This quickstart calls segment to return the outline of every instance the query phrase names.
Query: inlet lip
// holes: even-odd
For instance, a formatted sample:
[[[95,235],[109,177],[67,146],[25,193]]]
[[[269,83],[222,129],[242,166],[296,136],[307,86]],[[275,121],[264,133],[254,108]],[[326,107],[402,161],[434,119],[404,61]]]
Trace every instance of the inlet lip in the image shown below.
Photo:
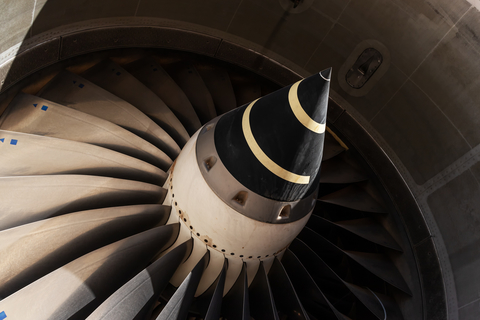
[[[214,139],[215,129],[220,117],[217,117],[204,125],[199,132],[196,144],[196,155],[197,163],[204,179],[212,190],[223,202],[236,211],[249,218],[262,222],[274,224],[283,224],[297,221],[308,215],[313,209],[317,201],[318,187],[309,195],[302,199],[294,201],[279,201],[267,198],[252,191],[239,182],[228,170],[221,160],[217,152]],[[285,208],[289,206],[289,215],[285,214]]]

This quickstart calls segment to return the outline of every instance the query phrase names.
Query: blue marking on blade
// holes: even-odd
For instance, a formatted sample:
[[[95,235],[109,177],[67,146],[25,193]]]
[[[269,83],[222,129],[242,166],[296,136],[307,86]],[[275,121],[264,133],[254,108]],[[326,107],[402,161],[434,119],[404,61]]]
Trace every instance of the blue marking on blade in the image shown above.
[[[3,310],[0,314],[0,320],[2,320],[6,318],[7,318],[6,314]]]
[[[17,139],[11,139],[11,140],[10,144],[13,145],[17,145],[18,141]]]
[[[5,138],[1,138],[0,140],[3,144],[5,139]]]
[[[119,72],[117,72],[116,75],[118,76],[122,73]]]
[[[77,81],[73,80],[73,84],[76,84]]]
[[[79,88],[83,88],[84,86],[84,84],[80,84],[79,87]]]
[[[47,111],[48,107],[49,106],[44,106],[46,105],[42,106],[41,110],[46,111]]]
[[[157,68],[154,68],[153,71],[157,71]]]
[[[33,104],[34,107],[37,107],[37,104]]]

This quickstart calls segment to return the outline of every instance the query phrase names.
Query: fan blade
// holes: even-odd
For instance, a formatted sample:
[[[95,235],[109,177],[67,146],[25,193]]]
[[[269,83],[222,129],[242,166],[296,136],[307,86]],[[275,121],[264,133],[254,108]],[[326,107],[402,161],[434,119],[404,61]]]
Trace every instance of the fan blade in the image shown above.
[[[388,283],[404,292],[412,297],[412,293],[405,281],[403,277],[393,263],[384,256],[379,254],[368,253],[362,252],[344,251],[345,253],[358,263],[371,272]]]
[[[148,57],[146,58],[137,60],[125,66],[125,69],[130,72],[133,76],[139,80],[166,103],[166,104],[183,124],[191,136],[201,127],[200,121],[192,105],[182,89],[178,85],[153,57]]]
[[[80,75],[99,86],[131,104],[151,118],[163,128],[177,143],[181,148],[188,141],[189,136],[183,125],[161,99],[137,79],[130,74],[123,68],[110,60],[107,59],[99,63]]]
[[[203,257],[185,279],[168,302],[156,320],[183,320],[187,318],[190,305],[192,304],[197,287],[204,270],[208,263],[209,257],[209,251],[207,251]]]
[[[197,309],[199,310],[200,314],[205,315],[203,320],[218,320],[220,316],[221,312],[222,303],[225,280],[227,271],[228,261],[227,259],[224,259],[223,267],[219,275],[215,281],[201,296],[197,298],[196,305]]]
[[[0,230],[6,229],[47,218],[77,211],[114,206],[142,204],[157,204],[162,203],[167,191],[159,186],[134,181],[83,175],[59,175],[41,176],[0,177]]]
[[[222,307],[222,315],[228,319],[239,320],[250,320],[249,292],[248,290],[247,267],[244,261],[241,272],[233,286],[225,296],[223,300]]]
[[[247,103],[249,103],[261,97],[262,96],[261,87],[260,83],[251,81],[251,78],[239,73],[230,72],[230,79],[234,90],[236,101],[236,106],[241,106]]]
[[[337,156],[332,159],[328,160],[322,162],[321,166],[322,168],[322,172],[320,176],[320,183],[326,183],[341,184],[354,183],[368,180],[368,176],[365,171],[350,159],[349,159],[344,152],[342,155]]]
[[[326,195],[319,199],[320,201],[330,203],[341,206],[357,210],[366,212],[381,213],[386,213],[385,208],[379,203],[367,192],[362,188],[355,185],[352,185],[333,193]]]
[[[155,228],[106,246],[81,257],[41,278],[28,286],[0,301],[0,309],[4,311],[7,316],[16,319],[84,319],[114,291],[142,269],[158,251],[163,250],[173,243],[179,228],[178,224]],[[28,302],[28,307],[24,306]]]
[[[309,222],[321,219],[321,220],[335,225],[351,232],[365,239],[382,246],[388,248],[401,252],[403,251],[395,240],[381,224],[374,220],[370,218],[366,218],[342,221],[333,222],[322,218],[318,216],[313,216]]]
[[[6,130],[41,135],[87,143],[99,146],[132,156],[153,164],[166,171],[173,161],[164,153],[134,134],[110,122],[38,97],[22,93],[16,96],[0,119],[0,128]]]
[[[235,96],[231,82],[228,74],[226,70],[222,68],[215,67],[202,63],[204,64],[197,63],[195,66],[205,83],[208,89],[212,96],[216,110],[218,115],[223,114],[237,107]]]
[[[309,319],[307,314],[303,307],[293,286],[281,262],[276,257],[269,272],[268,276],[277,309],[281,315],[280,318],[285,315],[290,319]]]
[[[163,224],[167,221],[171,207],[160,205],[136,205],[130,206],[108,208],[77,212],[8,229],[0,232],[0,254],[2,258],[0,262],[0,297],[5,297],[52,271],[81,256],[108,244],[148,229],[154,226]]]
[[[278,313],[276,309],[274,300],[271,288],[268,279],[268,277],[263,264],[263,261],[260,261],[260,265],[256,275],[253,281],[250,286],[249,290],[250,300],[251,314],[254,319],[279,320]]]
[[[0,144],[2,155],[0,159],[0,176],[17,176],[63,174],[80,174],[104,176],[146,182],[162,186],[168,176],[164,171],[152,165],[132,157],[107,149],[84,143],[48,137],[2,130],[0,130],[0,136],[8,141],[17,140],[16,145]],[[22,159],[21,163],[18,159]]]
[[[180,148],[177,144],[165,131],[142,112],[127,102],[80,76],[65,70],[63,70],[40,91],[39,96],[43,98],[85,113],[114,123],[135,134],[149,142],[164,152],[172,159],[176,158],[180,152]]]
[[[170,64],[164,66],[165,69],[180,87],[188,98],[196,112],[202,124],[206,123],[217,116],[214,103],[211,95],[202,78],[192,63],[185,61],[181,61]]]
[[[176,269],[190,253],[192,248],[192,238],[176,247],[172,250],[154,262],[121,287],[100,305],[93,313],[88,316],[87,320],[123,320],[146,319],[151,312],[154,303],[158,298]]]
[[[343,250],[332,243],[319,234],[307,227],[305,227],[299,235],[300,240],[301,239],[315,251],[320,252],[327,248],[345,254],[376,276],[411,296],[411,292],[403,277],[394,264],[383,255],[370,253],[349,251]]]
[[[324,145],[324,149],[322,159],[324,162],[337,156],[346,150],[345,149],[345,148],[341,146],[329,132],[327,132],[325,136]]]
[[[309,273],[297,257],[291,250],[287,249],[282,259],[282,262],[294,286],[298,289],[297,292],[307,311],[325,319],[331,319],[344,320],[345,316],[340,313],[330,302],[319,288]]]

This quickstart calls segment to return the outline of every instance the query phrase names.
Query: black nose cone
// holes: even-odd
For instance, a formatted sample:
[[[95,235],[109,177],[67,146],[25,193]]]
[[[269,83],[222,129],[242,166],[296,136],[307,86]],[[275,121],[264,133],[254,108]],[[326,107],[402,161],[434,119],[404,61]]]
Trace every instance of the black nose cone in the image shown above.
[[[215,130],[215,146],[219,156],[225,166],[235,178],[247,188],[267,198],[282,201],[292,201],[299,200],[311,194],[318,185],[321,160],[322,159],[331,70],[330,68],[227,113],[219,121]]]

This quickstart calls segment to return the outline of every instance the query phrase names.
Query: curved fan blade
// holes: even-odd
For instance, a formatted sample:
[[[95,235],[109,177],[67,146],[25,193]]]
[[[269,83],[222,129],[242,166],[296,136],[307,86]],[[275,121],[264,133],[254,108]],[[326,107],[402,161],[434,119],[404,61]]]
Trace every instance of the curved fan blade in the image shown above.
[[[103,177],[80,175],[55,175],[47,176],[0,177],[0,230],[6,229],[47,218],[77,211],[114,206],[141,204],[157,204],[162,202],[166,194],[166,190],[158,186],[140,182]]]
[[[399,308],[398,304],[392,298],[379,293],[374,292],[367,288],[379,301],[382,305],[384,309],[385,313],[389,317],[386,319],[397,320],[404,320],[404,318],[400,309]]]
[[[84,77],[97,85],[114,94],[137,108],[151,118],[161,126],[178,144],[181,148],[188,141],[189,135],[181,123],[169,108],[165,104],[162,100],[143,84],[124,69],[110,60],[104,60],[81,74]]]
[[[267,274],[264,267],[263,261],[261,261],[256,275],[254,279],[249,288],[250,301],[251,313],[252,317],[256,319],[275,320],[279,320],[278,313],[276,309],[274,300],[271,288],[269,283]]]
[[[330,302],[319,288],[304,266],[291,250],[287,249],[282,259],[282,263],[287,271],[293,284],[297,289],[298,294],[307,311],[323,319],[331,319],[344,320],[345,316],[340,313]]]
[[[395,266],[385,256],[378,254],[368,253],[362,252],[344,251],[345,253],[358,263],[368,270],[388,283],[404,292],[412,297],[412,293],[405,281],[403,277]]]
[[[312,216],[310,221],[314,221],[318,219],[337,226],[349,231],[365,239],[382,246],[388,248],[401,252],[403,251],[398,244],[388,231],[383,228],[381,224],[370,218],[366,218],[342,221],[333,222],[318,216]]]
[[[161,205],[136,205],[92,210],[73,213],[24,225],[6,230],[0,232],[0,254],[2,258],[0,262],[0,297],[5,297],[11,294],[48,273],[81,256],[108,244],[148,229],[154,226],[163,224],[167,221],[170,211],[170,207]]]
[[[240,320],[250,320],[249,292],[248,287],[247,271],[247,267],[244,261],[241,272],[233,286],[225,296],[223,300],[222,307],[222,313],[227,319]]]
[[[365,289],[350,283],[344,282],[344,283],[349,289],[367,308],[371,312],[380,320],[386,319],[390,319],[389,315],[387,314],[385,309],[380,301],[372,292],[367,289]]]
[[[172,162],[168,156],[147,142],[130,132],[110,122],[64,106],[37,97],[22,93],[16,96],[0,120],[0,129],[47,136],[93,144],[138,158],[153,164],[167,171]]]
[[[238,73],[231,72],[230,75],[230,79],[235,93],[236,101],[237,106],[241,106],[247,103],[249,103],[261,97],[262,93],[261,86],[258,82],[252,82],[250,78]]]
[[[304,262],[306,268],[312,276],[316,283],[320,283],[325,286],[336,283],[337,287],[333,289],[336,292],[342,292],[339,288],[338,284],[344,285],[362,304],[366,306],[368,310],[379,319],[384,319],[386,309],[387,319],[402,319],[399,315],[398,306],[396,310],[394,305],[391,311],[387,308],[383,309],[378,299],[372,291],[367,292],[368,289],[364,289],[350,283],[346,282],[339,276],[308,246],[302,241],[298,239],[295,239],[290,247],[291,250],[296,253],[300,260]],[[376,295],[381,296],[378,292]]]
[[[386,213],[385,208],[379,203],[362,188],[355,185],[352,185],[333,193],[326,195],[319,199],[320,201],[330,203],[341,206],[357,210],[366,212],[381,213]]]
[[[41,278],[28,286],[0,301],[0,309],[4,311],[6,315],[15,319],[84,319],[113,292],[144,267],[155,254],[172,244],[178,232],[179,225],[169,225],[152,229],[101,248],[79,258]],[[28,301],[28,307],[24,306]]]
[[[324,145],[324,153],[323,151],[322,161],[324,162],[334,157],[335,157],[345,151],[345,147],[344,149],[335,139],[330,133],[326,132],[325,136]]]
[[[187,318],[189,308],[194,299],[194,295],[203,272],[209,261],[209,251],[207,250],[203,257],[185,279],[165,306],[159,315],[155,320],[183,320]]]
[[[223,267],[219,275],[215,281],[201,296],[197,298],[196,305],[201,315],[205,315],[203,320],[218,320],[220,316],[226,275],[227,271],[228,264],[228,260],[224,259]]]
[[[357,165],[352,161],[346,157],[345,154],[346,153],[333,157],[332,159],[323,161],[321,167],[320,183],[330,183],[339,184],[354,183],[363,181],[368,180],[368,176],[364,170],[363,170]]]
[[[236,102],[235,95],[228,73],[224,68],[214,67],[210,65],[197,63],[195,66],[205,83],[213,99],[216,110],[219,115],[227,112],[237,107]]]
[[[42,136],[0,130],[0,136],[9,141],[16,140],[16,145],[6,144],[0,144],[2,155],[0,159],[0,176],[14,176],[60,174],[81,174],[94,175],[133,180],[162,185],[167,178],[167,174],[159,168],[132,157],[107,149],[84,143]],[[21,163],[18,159],[22,159]]]
[[[170,108],[185,127],[191,136],[201,127],[201,123],[190,101],[187,97],[182,89],[178,85],[153,57],[147,57],[149,58],[140,59],[125,66],[126,70],[139,80],[165,102],[166,105]]]
[[[97,308],[86,320],[98,320],[102,319],[107,320],[122,320],[145,319],[151,312],[154,303],[167,284],[176,269],[189,254],[192,248],[193,241],[191,239],[176,247],[153,263],[142,271],[116,291]]]
[[[280,318],[285,315],[290,319],[309,319],[307,314],[303,307],[291,282],[281,262],[276,257],[269,272],[268,276],[277,309],[281,315]]]
[[[299,235],[300,239],[304,240],[306,244],[310,246],[314,251],[321,252],[327,248],[343,253],[362,266],[376,276],[409,295],[411,295],[411,291],[405,281],[403,277],[392,262],[382,255],[378,254],[361,252],[347,251],[336,246],[319,234],[307,227],[305,227]]]
[[[185,93],[195,110],[201,122],[205,123],[216,117],[217,115],[212,97],[203,80],[193,64],[190,62],[184,61],[181,61],[166,65],[163,65],[165,69]]]
[[[99,118],[112,122],[141,137],[163,151],[172,159],[176,157],[180,152],[180,148],[174,140],[160,127],[143,113],[132,105],[100,87],[80,76],[65,70],[61,72],[44,87],[39,94],[40,97]]]

